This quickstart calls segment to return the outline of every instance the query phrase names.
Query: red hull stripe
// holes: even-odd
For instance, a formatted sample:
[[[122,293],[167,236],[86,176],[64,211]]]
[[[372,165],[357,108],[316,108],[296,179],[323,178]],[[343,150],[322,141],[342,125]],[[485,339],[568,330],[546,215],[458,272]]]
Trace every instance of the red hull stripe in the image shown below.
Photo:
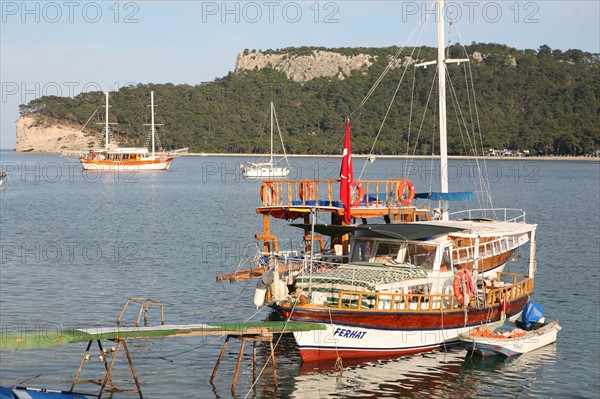
[[[375,357],[390,356],[399,356],[408,355],[440,349],[444,346],[449,347],[457,344],[459,342],[455,342],[442,345],[437,345],[425,346],[397,349],[379,349],[371,348],[367,349],[351,348],[337,348],[309,347],[300,347],[299,350],[301,358],[304,362],[308,362],[324,360],[335,360],[339,355],[342,359]]]

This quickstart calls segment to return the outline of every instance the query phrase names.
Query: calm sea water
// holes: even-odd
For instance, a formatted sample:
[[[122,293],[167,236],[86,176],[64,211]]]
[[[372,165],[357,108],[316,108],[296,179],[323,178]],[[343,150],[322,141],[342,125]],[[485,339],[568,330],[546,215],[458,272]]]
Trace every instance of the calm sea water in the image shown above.
[[[262,220],[253,210],[259,204],[258,183],[241,180],[238,164],[246,159],[231,157],[180,157],[169,172],[84,174],[75,160],[56,156],[0,152],[1,167],[10,174],[0,191],[0,316],[3,331],[25,330],[50,331],[75,326],[112,326],[128,296],[147,297],[164,302],[167,323],[203,323],[267,319],[269,312],[265,308],[258,313],[251,303],[255,282],[215,283],[215,276],[234,270],[256,247],[255,233],[261,230]],[[276,348],[279,385],[277,392],[268,368],[256,386],[252,388],[251,351],[247,349],[235,396],[258,398],[386,397],[595,398],[600,397],[600,166],[599,162],[508,160],[488,160],[487,169],[497,207],[525,208],[528,221],[538,224],[538,272],[533,300],[544,304],[547,318],[557,318],[563,328],[556,344],[514,359],[483,359],[468,356],[459,348],[409,357],[346,365],[343,373],[331,371],[331,367],[302,364],[292,338],[284,335]],[[232,397],[230,387],[240,344],[232,341],[212,386],[208,381],[223,342],[215,338],[172,338],[129,342],[145,398],[203,398]],[[0,383],[68,389],[86,346],[82,343],[37,350],[0,353]],[[401,160],[378,159],[364,172],[363,179],[408,176],[419,190],[435,189],[438,176],[435,161],[418,160],[408,168]],[[293,158],[292,178],[336,178],[339,171],[339,158]],[[470,168],[464,160],[452,160],[450,174],[452,190],[470,190]],[[283,221],[274,226],[282,243],[299,244]],[[131,376],[121,364],[113,374],[123,388],[130,387]],[[100,362],[91,362],[83,368],[89,377],[99,377]],[[355,176],[362,169],[362,161],[355,157]],[[131,308],[125,318],[133,321],[137,308]],[[150,322],[159,322],[158,313],[151,309]],[[263,361],[268,353],[261,347],[258,354]],[[114,397],[137,397],[129,393]]]

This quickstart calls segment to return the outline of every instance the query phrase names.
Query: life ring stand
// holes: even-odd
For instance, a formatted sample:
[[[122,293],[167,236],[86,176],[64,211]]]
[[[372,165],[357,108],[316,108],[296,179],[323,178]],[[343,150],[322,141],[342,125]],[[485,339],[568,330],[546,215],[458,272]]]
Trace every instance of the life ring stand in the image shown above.
[[[299,196],[302,201],[309,201],[314,199],[314,190],[313,185],[309,182],[303,182],[299,184]]]
[[[262,185],[261,189],[260,190],[260,196],[261,200],[265,205],[270,206],[274,204],[277,198],[277,192],[272,182],[268,182],[268,183]],[[265,202],[265,194],[266,196],[266,205]]]
[[[355,207],[360,205],[361,204],[364,197],[364,189],[361,183],[357,181],[353,181],[351,184],[351,188],[354,187],[358,194],[356,198],[356,199],[351,202],[351,206]],[[352,189],[351,192],[353,191]]]
[[[408,180],[401,180],[398,185],[397,193],[397,197],[400,202],[405,206],[409,206],[415,196],[415,190],[412,181]],[[407,187],[409,191],[407,196],[405,196],[405,191]]]

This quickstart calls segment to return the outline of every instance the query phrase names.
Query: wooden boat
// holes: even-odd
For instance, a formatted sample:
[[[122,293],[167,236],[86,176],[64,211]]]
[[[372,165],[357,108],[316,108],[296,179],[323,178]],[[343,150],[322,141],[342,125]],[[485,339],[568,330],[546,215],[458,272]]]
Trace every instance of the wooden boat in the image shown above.
[[[531,329],[527,330],[520,328],[514,323],[507,320],[502,320],[497,322],[484,325],[459,334],[461,340],[468,351],[483,356],[489,356],[502,355],[510,357],[529,352],[550,344],[556,342],[558,332],[562,329],[556,320],[549,323],[538,323]]]
[[[114,140],[110,140],[109,105],[109,95],[106,91],[105,118],[105,149],[91,150],[79,158],[81,164],[84,170],[117,171],[159,170],[168,170],[173,159],[187,151],[187,149],[182,149],[171,152],[166,152],[161,149],[159,152],[155,151],[157,138],[156,136],[154,118],[155,112],[154,97],[154,93],[151,91],[151,130],[145,147],[119,147]],[[151,141],[151,151],[148,150],[148,145]]]
[[[273,102],[270,102],[270,124],[271,128],[270,143],[270,157],[268,162],[250,162],[240,165],[243,177],[249,179],[272,179],[285,178],[289,175],[290,167],[286,157],[286,166],[279,166],[274,159],[274,121],[276,125],[281,140],[284,154],[285,154],[285,148],[278,123]]]
[[[450,193],[448,187],[446,136],[446,65],[455,62],[468,63],[469,59],[452,60],[446,58],[443,23],[438,23],[438,61],[418,64],[414,67],[437,64],[439,92],[440,166],[441,192],[416,193],[413,183],[406,179],[354,180],[352,175],[349,120],[346,125],[346,139],[340,180],[302,180],[264,181],[260,189],[261,205],[255,211],[263,217],[263,233],[255,235],[262,243],[259,266],[220,276],[216,280],[237,281],[260,276],[255,292],[254,305],[269,305],[289,320],[321,323],[326,330],[294,334],[303,361],[398,356],[433,350],[460,343],[459,334],[481,325],[500,320],[505,312],[509,317],[520,313],[533,293],[536,264],[535,224],[526,223],[524,210],[484,208],[450,213],[448,201],[474,198],[472,193]],[[281,250],[271,225],[272,219],[303,220],[294,226],[303,230],[304,252],[292,258]],[[529,242],[528,264],[524,273],[505,273],[504,268],[516,251]],[[330,214],[331,224],[316,224],[315,217],[319,214]],[[418,198],[437,202],[438,209],[418,205]],[[444,1],[437,0],[438,21],[443,21]]]

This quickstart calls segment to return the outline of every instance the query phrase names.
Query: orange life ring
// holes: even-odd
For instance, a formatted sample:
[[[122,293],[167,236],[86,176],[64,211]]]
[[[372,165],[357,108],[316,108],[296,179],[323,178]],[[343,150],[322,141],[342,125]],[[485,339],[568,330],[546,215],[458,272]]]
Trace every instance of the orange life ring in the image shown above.
[[[356,207],[354,206],[358,206],[362,203],[364,196],[364,191],[363,187],[361,183],[357,181],[353,181],[351,184],[351,187],[355,187],[358,194],[356,198],[356,199],[351,202],[351,206]],[[351,190],[351,192],[353,191],[355,190]]]
[[[453,286],[454,294],[459,303],[464,306],[465,304],[465,300],[461,282],[464,275],[464,282],[465,288],[468,292],[469,297],[472,297],[474,293],[473,290],[473,284],[472,279],[468,271],[464,270],[460,270],[456,275],[453,282]]]
[[[403,180],[398,183],[397,197],[400,202],[405,206],[409,206],[414,198],[415,194],[415,190],[412,181],[408,180]],[[405,197],[405,191],[408,186],[409,193]]]
[[[311,183],[307,182],[301,182],[299,186],[299,196],[301,200],[306,201],[313,200],[314,198],[314,191],[313,186]]]
[[[274,204],[277,197],[277,193],[273,185],[273,183],[267,183],[262,185],[260,192],[260,196],[261,200],[264,204],[269,206]],[[266,204],[265,201],[265,194],[266,196]]]

